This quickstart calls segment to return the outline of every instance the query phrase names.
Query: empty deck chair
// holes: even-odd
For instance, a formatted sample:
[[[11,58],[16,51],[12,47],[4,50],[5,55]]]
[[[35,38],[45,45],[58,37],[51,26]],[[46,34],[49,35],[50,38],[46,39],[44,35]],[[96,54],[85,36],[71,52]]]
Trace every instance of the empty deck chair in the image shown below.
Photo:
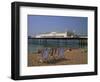
[[[64,48],[58,48],[58,55],[60,58],[64,58]]]
[[[44,48],[46,49],[43,49],[42,54],[42,60],[44,61],[48,59],[48,56],[49,52],[48,48]]]

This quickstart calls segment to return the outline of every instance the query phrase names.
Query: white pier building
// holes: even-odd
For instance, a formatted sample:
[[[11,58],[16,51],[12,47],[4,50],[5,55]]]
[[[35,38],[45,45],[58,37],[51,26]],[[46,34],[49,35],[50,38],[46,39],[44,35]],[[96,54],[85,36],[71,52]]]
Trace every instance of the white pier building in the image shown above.
[[[34,37],[39,38],[66,38],[70,37],[70,38],[74,37],[73,33],[65,32],[48,32],[50,33],[45,33],[39,34]]]

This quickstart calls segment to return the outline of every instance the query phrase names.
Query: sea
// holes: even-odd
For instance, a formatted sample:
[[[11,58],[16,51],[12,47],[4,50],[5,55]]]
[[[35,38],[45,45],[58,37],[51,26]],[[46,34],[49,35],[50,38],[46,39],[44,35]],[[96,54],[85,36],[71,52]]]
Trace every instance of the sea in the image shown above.
[[[67,48],[87,48],[87,39],[37,39],[31,38],[33,39],[28,39],[28,54],[30,54],[36,52],[40,49],[47,48],[60,48],[58,47]]]

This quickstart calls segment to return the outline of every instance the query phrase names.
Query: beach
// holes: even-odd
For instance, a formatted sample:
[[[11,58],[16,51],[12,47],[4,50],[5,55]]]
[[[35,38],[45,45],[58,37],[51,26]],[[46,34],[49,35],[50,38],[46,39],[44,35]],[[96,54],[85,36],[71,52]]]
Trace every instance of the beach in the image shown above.
[[[41,53],[33,52],[35,53],[28,54],[28,64],[29,68],[31,66],[46,66],[61,65],[72,65],[87,64],[88,62],[87,58],[88,59],[87,49],[85,48],[76,48],[69,50],[71,49],[68,49],[64,48],[64,57],[62,58],[60,58],[56,53],[55,56],[53,56],[49,55],[48,59],[46,61],[42,61]]]

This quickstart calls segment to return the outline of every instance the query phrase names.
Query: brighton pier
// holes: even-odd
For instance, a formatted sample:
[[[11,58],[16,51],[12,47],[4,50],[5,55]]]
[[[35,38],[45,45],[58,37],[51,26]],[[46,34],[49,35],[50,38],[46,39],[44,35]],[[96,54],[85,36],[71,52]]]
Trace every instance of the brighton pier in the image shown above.
[[[44,33],[38,34],[34,36],[29,36],[29,38],[72,38],[70,39],[78,38],[82,38],[87,39],[87,35],[78,35],[73,32],[46,32]]]

